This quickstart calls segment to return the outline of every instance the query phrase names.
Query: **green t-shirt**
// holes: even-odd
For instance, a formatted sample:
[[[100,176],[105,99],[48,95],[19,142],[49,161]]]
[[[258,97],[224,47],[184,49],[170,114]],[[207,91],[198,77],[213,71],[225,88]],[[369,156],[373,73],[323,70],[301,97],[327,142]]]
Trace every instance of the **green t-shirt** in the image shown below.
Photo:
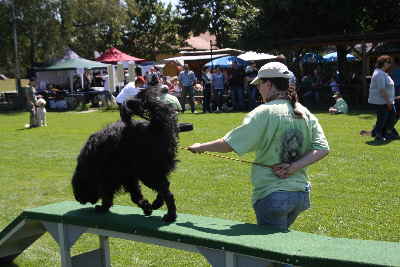
[[[335,106],[334,104],[333,108],[337,109],[338,112],[344,113],[348,113],[348,106],[346,102],[343,98],[338,98],[336,101]]]
[[[162,94],[159,98],[160,101],[166,104],[168,104],[172,105],[175,110],[178,111],[182,110],[179,100],[175,96],[168,94]]]
[[[304,155],[312,150],[329,150],[329,145],[322,129],[316,117],[312,114],[303,106],[298,103],[298,108],[304,115],[304,119],[295,117],[292,106],[288,100],[275,100],[261,105],[249,113],[245,118],[242,125],[232,130],[223,137],[224,141],[229,144],[236,153],[240,156],[248,152],[256,152],[255,162],[267,165],[272,165],[280,163],[290,163],[296,161]],[[276,176],[270,168],[264,167],[257,165],[252,166],[251,176],[253,188],[253,203],[276,191],[304,191],[307,184],[308,177],[305,168],[298,171],[286,179],[281,179]]]

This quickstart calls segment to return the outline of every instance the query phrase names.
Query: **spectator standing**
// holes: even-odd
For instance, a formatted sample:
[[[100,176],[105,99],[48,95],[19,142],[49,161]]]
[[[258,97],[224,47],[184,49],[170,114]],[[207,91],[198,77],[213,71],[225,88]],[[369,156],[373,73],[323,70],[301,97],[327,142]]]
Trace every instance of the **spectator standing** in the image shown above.
[[[138,76],[135,81],[136,82],[130,82],[126,85],[125,86],[117,96],[116,99],[116,101],[119,106],[125,102],[128,98],[133,97],[137,95],[141,89],[143,89],[145,84],[145,80],[142,76]]]
[[[387,55],[383,55],[378,57],[371,80],[369,91],[368,103],[373,104],[377,115],[377,120],[372,132],[372,136],[375,137],[375,141],[379,142],[383,142],[387,140],[398,138],[395,131],[394,132],[395,114],[394,102],[395,94],[394,83],[392,79],[388,74],[390,70],[393,61],[391,57]]]
[[[208,112],[212,112],[211,107],[211,89],[212,79],[212,75],[209,68],[206,68],[202,70],[201,80],[203,85],[203,111],[204,113]]]
[[[232,64],[230,77],[229,81],[229,85],[231,92],[232,102],[234,110],[238,111],[240,110],[244,110],[244,72],[242,67],[235,61],[233,61]]]
[[[256,101],[257,93],[257,89],[256,85],[254,85],[250,84],[252,80],[256,77],[258,72],[257,67],[255,62],[251,62],[249,66],[246,67],[245,71],[246,81],[247,91],[248,105],[248,109],[250,110],[254,109],[257,105]]]
[[[331,91],[334,95],[335,94],[339,92],[340,93],[339,85],[338,84],[336,80],[336,75],[333,75],[331,78],[329,85],[331,89]]]
[[[289,75],[289,86],[294,87],[292,88],[296,89],[296,81],[297,83],[296,77],[293,72],[288,69]],[[287,65],[287,61],[286,57],[282,54],[278,56],[277,56],[275,60],[277,61],[275,62],[279,62],[285,65]]]
[[[197,79],[193,71],[189,70],[189,68],[188,64],[184,64],[184,70],[180,72],[179,76],[178,77],[180,83],[182,87],[182,112],[185,112],[186,106],[185,108],[187,97],[189,97],[189,103],[191,107],[191,112],[193,113],[195,112],[194,97],[194,89],[193,87]]]
[[[395,105],[394,105],[396,113],[394,125],[396,125],[400,117],[400,63],[398,58],[395,58],[394,64],[395,63],[391,73],[391,76],[394,82],[395,92]],[[397,133],[396,129],[394,127],[393,130]]]
[[[312,77],[311,75],[312,85],[312,91],[314,98],[314,102],[317,106],[319,104],[320,100],[320,93],[322,90],[323,85],[322,80],[320,73],[317,68],[315,69],[314,69]]]
[[[216,72],[212,74],[212,94],[214,98],[216,105],[216,112],[222,112],[223,102],[223,97],[225,86],[225,77],[220,68],[218,67],[217,66],[216,71]]]
[[[26,128],[31,128],[38,127],[37,120],[36,111],[37,99],[35,95],[36,91],[36,82],[34,78],[31,78],[29,81],[28,88],[27,86],[25,91],[26,103],[26,108],[29,112],[29,124],[25,125]]]

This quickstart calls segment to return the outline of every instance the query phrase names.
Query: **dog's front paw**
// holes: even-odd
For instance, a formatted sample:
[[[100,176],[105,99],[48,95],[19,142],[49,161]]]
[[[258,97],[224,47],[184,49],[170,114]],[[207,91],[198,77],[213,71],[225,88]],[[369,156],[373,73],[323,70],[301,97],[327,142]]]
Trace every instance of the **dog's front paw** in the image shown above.
[[[95,207],[95,211],[99,213],[105,213],[109,211],[109,207],[107,207],[100,205],[96,205]]]
[[[152,210],[152,205],[147,201],[145,200],[143,204],[142,205],[142,209],[145,216],[150,216],[152,214],[153,208]]]
[[[166,213],[162,219],[162,221],[167,223],[171,223],[175,221],[176,221],[177,216],[178,215],[174,214],[167,213],[167,215]]]

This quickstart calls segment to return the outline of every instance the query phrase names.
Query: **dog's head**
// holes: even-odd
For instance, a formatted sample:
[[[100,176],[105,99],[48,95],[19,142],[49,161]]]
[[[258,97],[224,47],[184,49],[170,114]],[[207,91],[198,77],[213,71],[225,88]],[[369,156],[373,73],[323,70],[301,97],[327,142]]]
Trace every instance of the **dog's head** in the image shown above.
[[[84,204],[88,203],[95,204],[100,198],[97,186],[92,183],[91,184],[89,180],[79,179],[77,174],[74,174],[72,181],[73,192],[75,198],[79,203]]]
[[[42,98],[39,98],[37,101],[37,106],[42,107],[44,107],[46,105],[46,101]]]
[[[143,89],[134,97],[127,99],[121,108],[121,119],[124,121],[129,123],[132,115],[136,115],[144,119],[149,120],[151,111],[154,107],[156,101],[157,94],[157,90],[152,87]]]

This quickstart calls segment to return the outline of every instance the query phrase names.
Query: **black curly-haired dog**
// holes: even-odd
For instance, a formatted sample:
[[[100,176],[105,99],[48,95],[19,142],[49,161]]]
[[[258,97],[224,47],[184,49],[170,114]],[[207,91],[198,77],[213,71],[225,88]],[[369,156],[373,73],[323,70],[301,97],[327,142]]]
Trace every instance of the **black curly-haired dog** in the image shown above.
[[[168,176],[175,169],[177,161],[176,157],[178,140],[178,131],[176,116],[173,110],[167,105],[163,104],[156,99],[152,89],[142,90],[136,97],[128,100],[120,108],[121,120],[111,124],[99,131],[91,135],[78,156],[76,169],[72,179],[73,192],[76,200],[83,204],[88,202],[95,204],[100,198],[103,204],[95,206],[97,212],[107,212],[113,204],[114,195],[118,192],[129,192],[132,201],[142,208],[145,215],[151,215],[152,211],[161,207],[165,201],[168,211],[162,219],[166,222],[173,222],[176,218],[176,209],[174,197],[170,190]],[[142,195],[139,182],[156,191],[158,195],[151,205]],[[137,115],[146,120],[132,120],[131,115]]]

